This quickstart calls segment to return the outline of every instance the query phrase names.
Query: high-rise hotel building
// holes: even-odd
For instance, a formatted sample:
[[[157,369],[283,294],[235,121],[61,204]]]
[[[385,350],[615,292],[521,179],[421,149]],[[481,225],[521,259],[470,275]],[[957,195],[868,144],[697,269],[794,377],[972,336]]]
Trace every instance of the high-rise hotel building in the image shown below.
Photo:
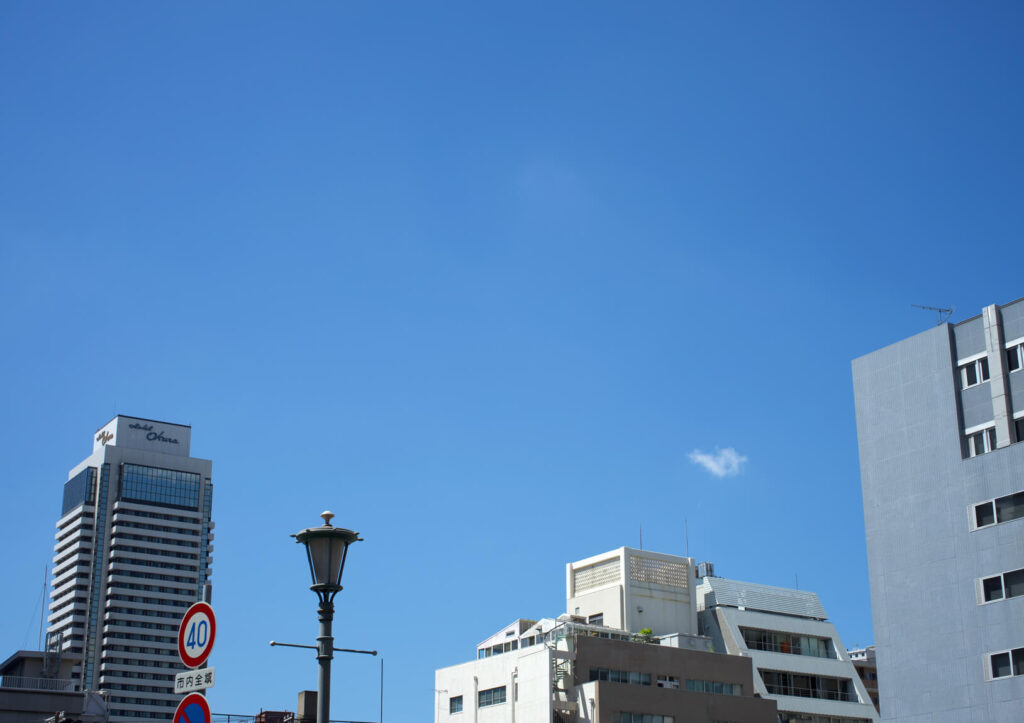
[[[63,658],[74,660],[73,676],[83,689],[103,692],[112,720],[170,719],[180,696],[173,694],[173,675],[181,668],[176,649],[176,633],[183,612],[201,597],[210,575],[213,532],[211,518],[211,461],[190,457],[191,427],[119,415],[95,432],[92,453],[72,469],[64,488],[62,513],[57,525],[48,634],[51,640],[59,639]]]

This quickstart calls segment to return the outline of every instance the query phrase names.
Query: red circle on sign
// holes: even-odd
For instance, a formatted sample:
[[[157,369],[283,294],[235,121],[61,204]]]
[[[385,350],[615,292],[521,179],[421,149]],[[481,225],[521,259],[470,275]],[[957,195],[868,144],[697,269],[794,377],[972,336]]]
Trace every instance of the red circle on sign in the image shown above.
[[[183,663],[190,668],[196,668],[203,664],[208,658],[212,650],[216,635],[216,620],[212,607],[204,602],[197,602],[191,606],[185,614],[180,625],[177,640],[179,656]],[[188,654],[187,647],[194,647],[198,644],[201,649],[197,655]],[[198,633],[202,643],[196,639],[197,632],[194,628],[190,630],[193,623],[197,623]],[[208,621],[208,630],[203,629],[204,621]]]
[[[181,700],[176,709],[171,723],[211,723],[212,718],[209,705],[205,697],[198,693],[191,693]]]

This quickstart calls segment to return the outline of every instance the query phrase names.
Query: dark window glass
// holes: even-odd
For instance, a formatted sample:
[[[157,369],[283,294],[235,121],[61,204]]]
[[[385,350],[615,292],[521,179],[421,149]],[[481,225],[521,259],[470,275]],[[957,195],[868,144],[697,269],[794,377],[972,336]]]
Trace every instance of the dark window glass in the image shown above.
[[[1024,675],[1024,648],[1020,648],[1012,651],[1012,655],[1013,675]]]
[[[132,464],[125,464],[121,482],[120,497],[122,499],[189,509],[198,509],[201,482],[199,474]]]
[[[450,698],[449,713],[455,713],[463,711],[463,700],[462,695]]]
[[[975,364],[972,363],[967,365],[963,368],[965,373],[965,386],[972,386],[978,383],[977,374]]]
[[[83,503],[92,503],[95,499],[96,475],[96,468],[88,467],[64,484],[62,516],[75,507]]]
[[[1024,517],[1024,491],[995,500],[996,506],[997,518],[999,522],[1005,522]]]
[[[1003,598],[1003,589],[1001,576],[994,577],[983,579],[983,584],[984,600],[987,601],[999,600]]]
[[[992,502],[987,502],[975,506],[976,527],[981,527],[993,524],[995,523],[995,514],[993,504]]]
[[[1010,653],[1000,653],[991,656],[991,669],[993,678],[1008,677],[1011,673]]]
[[[1017,371],[1020,367],[1020,359],[1018,351],[1018,347],[1014,347],[1006,351],[1008,367],[1009,371]]]
[[[1005,596],[1008,598],[1024,596],[1024,569],[1014,571],[1005,573],[1003,576],[1005,591]]]
[[[987,358],[983,358],[979,360],[980,372],[980,381],[987,381],[989,378],[989,370]]]
[[[1017,442],[1024,441],[1024,417],[1014,420],[1015,434],[1015,438]]]

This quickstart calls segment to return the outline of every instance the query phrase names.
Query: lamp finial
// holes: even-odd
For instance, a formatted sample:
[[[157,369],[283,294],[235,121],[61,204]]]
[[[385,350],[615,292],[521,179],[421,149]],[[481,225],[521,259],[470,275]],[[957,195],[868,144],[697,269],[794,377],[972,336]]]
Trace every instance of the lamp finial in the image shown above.
[[[324,519],[324,525],[330,527],[331,525],[331,519],[335,516],[334,513],[328,510],[326,510],[319,515]]]

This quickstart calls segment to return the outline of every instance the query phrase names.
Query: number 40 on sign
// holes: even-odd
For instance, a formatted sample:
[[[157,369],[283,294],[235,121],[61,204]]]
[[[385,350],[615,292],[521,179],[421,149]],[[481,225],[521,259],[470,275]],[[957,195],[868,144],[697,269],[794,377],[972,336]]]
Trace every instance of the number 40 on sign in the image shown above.
[[[212,651],[216,636],[216,620],[212,607],[204,602],[198,602],[191,606],[183,617],[178,633],[177,642],[179,657],[188,668],[196,668],[204,664]]]

